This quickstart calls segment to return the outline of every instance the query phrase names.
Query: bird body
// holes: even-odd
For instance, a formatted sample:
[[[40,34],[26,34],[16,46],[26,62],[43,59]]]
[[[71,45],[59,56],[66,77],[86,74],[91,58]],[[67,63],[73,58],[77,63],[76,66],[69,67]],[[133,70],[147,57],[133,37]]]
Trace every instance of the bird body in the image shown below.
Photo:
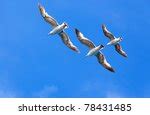
[[[91,56],[96,55],[99,51],[99,50],[103,49],[104,46],[102,45],[100,45],[94,48],[90,49],[86,56]]]
[[[106,44],[108,45],[115,45],[121,41],[121,40],[120,36],[119,38],[112,39],[111,41]]]
[[[62,23],[62,24],[57,26],[51,30],[48,34],[51,35],[58,34],[64,30],[64,29],[68,28],[68,25],[66,23]]]

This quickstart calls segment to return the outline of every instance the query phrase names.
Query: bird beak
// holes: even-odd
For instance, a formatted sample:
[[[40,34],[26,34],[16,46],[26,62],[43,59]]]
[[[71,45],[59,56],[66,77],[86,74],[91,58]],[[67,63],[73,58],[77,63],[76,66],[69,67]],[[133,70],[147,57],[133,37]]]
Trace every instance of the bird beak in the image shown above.
[[[51,32],[49,32],[48,35],[51,35]]]

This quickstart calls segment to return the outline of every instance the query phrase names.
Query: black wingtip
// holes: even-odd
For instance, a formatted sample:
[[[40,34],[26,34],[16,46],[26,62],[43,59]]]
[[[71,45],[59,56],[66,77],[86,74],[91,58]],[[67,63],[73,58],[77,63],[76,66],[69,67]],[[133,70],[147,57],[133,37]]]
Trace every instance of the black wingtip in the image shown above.
[[[102,28],[105,28],[105,24],[102,24]]]
[[[125,55],[124,57],[127,58],[129,56]]]
[[[42,4],[38,2],[38,7],[41,12],[42,10],[42,8],[45,8],[41,5]]]
[[[127,58],[128,57],[127,54],[120,54],[124,57]]]
[[[126,53],[124,56],[126,59],[128,57]]]
[[[41,2],[38,2],[38,7],[39,7],[43,6],[39,3]]]
[[[109,68],[105,68],[108,70],[109,70],[109,71],[114,73],[116,71],[111,67],[107,67]]]
[[[75,30],[76,34],[78,34],[80,32],[76,27]]]
[[[78,38],[80,31],[76,28],[75,28],[75,32]]]
[[[72,50],[78,53],[80,53],[80,50],[76,47],[70,47]]]
[[[109,68],[109,71],[113,72],[114,74],[115,72],[115,70],[113,68]]]

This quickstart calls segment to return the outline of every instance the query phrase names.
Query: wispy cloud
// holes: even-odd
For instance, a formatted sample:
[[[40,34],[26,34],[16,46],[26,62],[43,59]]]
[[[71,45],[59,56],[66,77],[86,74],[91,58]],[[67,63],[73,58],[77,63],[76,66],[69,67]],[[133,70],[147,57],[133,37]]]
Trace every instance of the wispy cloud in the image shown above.
[[[57,87],[53,85],[49,86],[44,86],[41,90],[36,92],[36,93],[33,94],[33,97],[44,98],[50,97],[55,93],[58,91],[58,87]]]
[[[113,91],[107,91],[106,94],[106,98],[123,98],[123,95],[121,93]]]
[[[81,85],[80,90],[77,91],[79,92],[74,92],[77,94],[74,94],[78,96],[76,97],[90,97],[95,98],[93,97],[106,98],[121,98],[126,97],[126,96],[125,92],[123,92],[118,88],[120,87],[113,84],[114,83],[110,84],[103,84],[99,82],[101,81],[97,81],[93,80],[95,81],[90,80],[92,81],[87,81]]]
[[[104,94],[104,88],[101,84],[94,80],[95,81],[91,80],[92,81],[87,80],[89,81],[84,82],[79,86],[78,90],[77,90],[73,93],[72,97],[81,97],[86,98],[87,97],[91,98],[98,97],[104,97],[105,92]]]
[[[13,98],[17,97],[16,93],[12,91],[6,90],[0,90],[0,98]]]
[[[16,88],[15,88],[13,83],[10,79],[9,76],[9,72],[5,71],[2,71],[0,74],[1,78],[0,76],[0,98],[14,98],[19,97],[19,93]]]

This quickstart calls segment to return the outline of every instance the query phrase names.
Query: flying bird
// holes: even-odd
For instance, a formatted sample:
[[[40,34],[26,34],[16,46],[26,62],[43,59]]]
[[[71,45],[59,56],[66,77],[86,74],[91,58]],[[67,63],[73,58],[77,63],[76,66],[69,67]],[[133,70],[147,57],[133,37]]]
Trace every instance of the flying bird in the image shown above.
[[[101,51],[98,51],[104,48],[104,46],[102,45],[95,46],[94,43],[87,38],[85,37],[84,36],[78,29],[75,29],[75,32],[77,37],[80,42],[88,47],[89,47],[90,50],[89,51],[86,56],[93,56],[93,55],[97,57],[98,61],[103,67],[112,72],[115,72],[113,68],[111,66],[107,61],[105,57],[102,53]]]
[[[47,34],[52,35],[58,34],[61,38],[65,45],[74,51],[79,53],[79,51],[77,47],[72,43],[69,37],[64,30],[64,29],[68,28],[68,27],[67,23],[63,22],[63,23],[59,25],[57,21],[46,12],[44,7],[40,4],[38,4],[39,9],[41,14],[45,21],[51,25],[53,29]]]
[[[109,45],[114,45],[115,46],[115,50],[120,54],[125,57],[127,57],[127,54],[125,52],[125,50],[124,52],[120,44],[118,43],[122,41],[122,38],[120,37],[116,38],[111,32],[107,30],[106,26],[103,24],[102,23],[102,28],[104,35],[110,39],[110,42],[106,44]]]

